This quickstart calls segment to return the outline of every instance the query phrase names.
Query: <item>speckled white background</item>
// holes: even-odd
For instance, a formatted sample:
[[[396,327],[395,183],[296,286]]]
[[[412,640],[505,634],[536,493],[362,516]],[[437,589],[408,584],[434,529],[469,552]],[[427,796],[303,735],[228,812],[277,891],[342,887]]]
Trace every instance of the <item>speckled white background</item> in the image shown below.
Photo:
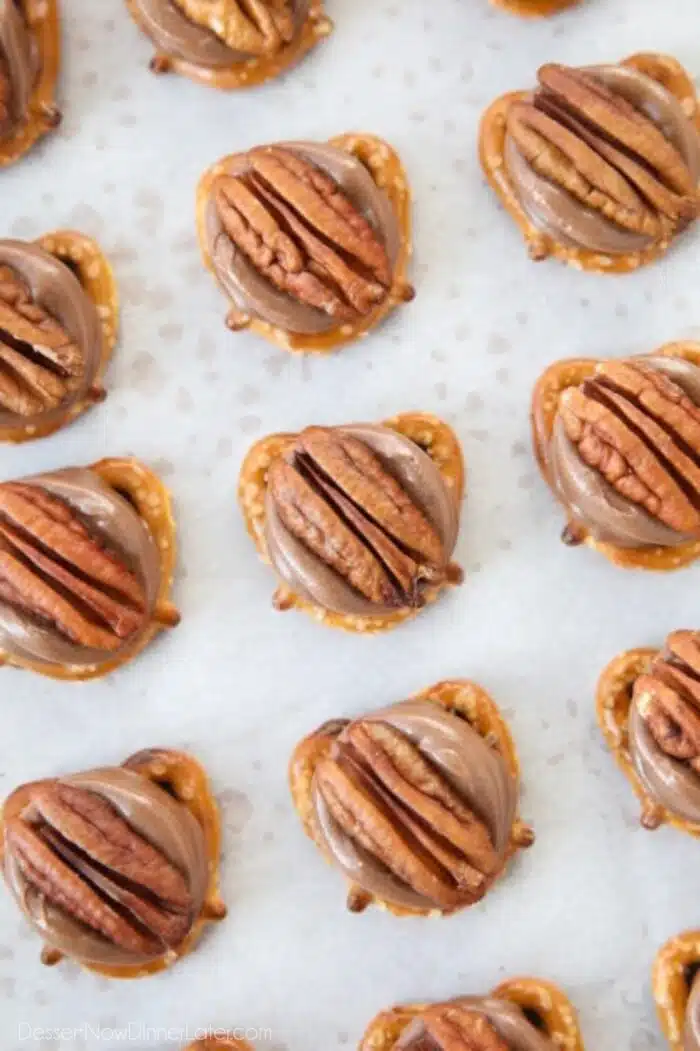
[[[483,0],[328,0],[336,35],[289,77],[255,93],[222,96],[175,77],[153,78],[146,69],[150,48],[131,23],[122,0],[64,0],[63,127],[23,164],[0,175],[0,233],[27,238],[69,224],[99,238],[114,264],[123,302],[123,336],[108,377],[109,400],[66,432],[32,446],[0,449],[0,478],[132,452],[152,464],[172,487],[179,518],[181,555],[176,594],[183,625],[115,677],[90,685],[62,685],[8,670],[0,675],[0,795],[32,777],[109,763],[150,744],[188,747],[206,764],[224,808],[227,844],[222,883],[230,918],[169,974],[136,982],[107,982],[65,964],[52,971],[39,966],[39,947],[4,893],[0,898],[0,1041],[7,1051],[28,1046],[25,1027],[104,1027],[102,1047],[119,1046],[112,1028],[132,1025],[135,1047],[155,1046],[139,1027],[247,1026],[272,1029],[275,1051],[330,1051],[355,1044],[374,1012],[399,1000],[485,991],[506,975],[525,972],[559,980],[579,1007],[589,1051],[651,1051],[661,1047],[648,985],[653,954],[667,937],[699,922],[697,844],[669,831],[641,832],[632,794],[601,745],[592,710],[596,678],[603,665],[622,648],[659,642],[672,628],[697,626],[698,569],[667,576],[627,575],[588,551],[568,551],[557,542],[562,519],[536,471],[528,443],[530,388],[543,367],[561,356],[641,353],[676,338],[700,337],[697,291],[698,235],[691,233],[663,264],[628,277],[598,277],[528,260],[518,234],[483,184],[474,149],[479,114],[496,94],[531,83],[536,66],[550,59],[579,65],[653,48],[671,52],[700,73],[697,0],[586,0],[575,12],[532,25],[497,13]],[[296,740],[323,720],[382,704],[448,676],[471,676],[489,688],[511,720],[525,770],[524,813],[535,824],[539,842],[480,908],[445,921],[398,920],[377,912],[346,916],[343,883],[303,837],[286,790],[286,762]],[[320,422],[374,419],[412,408],[441,413],[463,440],[470,478],[458,556],[468,571],[465,586],[409,626],[376,640],[347,636],[271,609],[272,576],[256,559],[236,509],[237,469],[249,443],[265,433]],[[200,171],[219,156],[261,141],[330,135],[358,128],[384,135],[402,152],[415,192],[417,299],[370,339],[329,359],[301,360],[223,327],[225,303],[200,264],[193,229],[194,188]],[[42,1048],[92,1051],[101,1041],[89,1031]]]

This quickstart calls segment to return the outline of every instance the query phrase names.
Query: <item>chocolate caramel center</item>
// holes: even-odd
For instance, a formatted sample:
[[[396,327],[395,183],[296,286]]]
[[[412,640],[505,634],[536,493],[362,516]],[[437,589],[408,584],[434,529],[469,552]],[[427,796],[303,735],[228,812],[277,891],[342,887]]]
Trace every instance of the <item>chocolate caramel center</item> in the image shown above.
[[[100,365],[102,353],[102,329],[97,309],[73,272],[67,265],[35,244],[14,240],[0,240],[0,267],[8,267],[26,287],[34,303],[59,324],[82,355],[82,368],[79,376],[65,377],[56,367],[55,378],[66,380],[66,394],[59,404],[31,415],[22,415],[0,408],[0,425],[48,424],[64,415],[69,407],[84,397],[94,381]],[[31,365],[37,353],[31,346],[13,339],[13,333],[4,333],[0,318],[0,381],[3,371],[11,384],[18,383],[21,388],[27,381],[21,371],[22,362]],[[52,371],[54,364],[48,357],[39,353],[41,367]],[[6,359],[2,352],[6,342],[12,355]]]
[[[367,721],[384,722],[402,733],[430,762],[471,809],[485,824],[496,852],[503,861],[508,848],[517,805],[517,786],[504,761],[465,720],[432,703],[418,700],[408,700],[363,717]],[[318,826],[328,853],[350,881],[374,896],[398,906],[425,911],[435,909],[435,903],[401,881],[376,858],[347,835],[332,815],[318,785],[314,783],[313,800]]]
[[[605,217],[601,212],[586,206],[566,189],[536,171],[523,155],[509,134],[506,139],[505,158],[506,169],[521,205],[536,228],[564,246],[612,255],[621,255],[642,250],[655,240],[650,234],[627,229]],[[626,66],[605,65],[583,69],[585,73],[628,102],[655,125],[676,149],[686,164],[695,186],[700,178],[700,139],[694,126],[685,113],[679,101],[661,85],[641,72]]]
[[[208,865],[203,830],[186,807],[144,776],[120,767],[108,767],[61,778],[60,782],[93,792],[110,803],[134,830],[168,859],[185,878],[193,903],[191,920],[193,924],[201,909],[208,883]],[[48,945],[83,963],[101,966],[131,966],[145,963],[161,954],[149,957],[126,951],[72,916],[26,879],[10,850],[5,852],[4,874],[10,890],[18,905]]]
[[[238,310],[245,315],[294,333],[317,334],[329,331],[338,325],[338,320],[321,310],[298,301],[276,287],[264,274],[260,273],[233,242],[224,229],[213,197],[209,202],[206,214],[206,233],[208,249],[219,284]],[[333,179],[351,203],[370,225],[384,246],[393,271],[400,251],[401,237],[397,219],[388,196],[377,186],[368,170],[360,160],[348,153],[330,145],[303,141],[280,143],[281,147],[320,169]],[[229,160],[222,174],[243,175],[248,169],[247,154],[239,154]]]
[[[130,503],[106,484],[91,469],[69,468],[21,480],[22,484],[42,490],[58,498],[105,548],[112,551],[143,584],[146,604],[143,631],[148,623],[157,598],[160,582],[160,558],[155,542],[144,522]],[[61,632],[44,618],[31,613],[22,601],[14,602],[8,597],[0,598],[0,650],[9,656],[36,663],[83,667],[98,663],[115,654],[79,644]],[[140,636],[125,638],[122,652],[128,652]]]
[[[217,71],[244,62],[252,57],[249,53],[231,48],[215,32],[189,19],[176,0],[135,0],[140,19],[146,32],[158,49],[167,55],[183,60],[197,67]],[[296,31],[300,32],[308,14],[310,0],[294,0],[293,9]]]
[[[459,997],[447,1002],[446,1006],[462,1006],[484,1016],[510,1051],[554,1051],[555,1045],[546,1033],[531,1022],[519,1006],[512,1002],[494,997]],[[430,1036],[422,1019],[419,1015],[402,1032],[396,1045],[397,1051],[446,1051]]]
[[[32,91],[39,71],[38,51],[19,7],[14,0],[0,0],[0,56],[1,64],[9,80],[9,104],[7,117],[0,121],[0,139],[11,133],[15,127],[27,120]]]
[[[553,486],[575,521],[584,526],[596,540],[628,548],[655,546],[672,547],[687,542],[690,536],[676,531],[650,515],[641,507],[624,496],[607,481],[598,470],[586,464],[567,434],[561,417],[557,416],[547,452],[547,466]],[[688,361],[678,358],[651,355],[640,357],[640,361],[669,377],[696,405],[700,406],[700,368]]]
[[[456,545],[459,523],[459,511],[453,494],[448,488],[433,460],[411,440],[381,425],[357,424],[336,429],[341,433],[353,436],[367,445],[386,469],[399,483],[437,532],[448,560]],[[266,500],[265,534],[267,551],[275,571],[295,594],[328,610],[342,614],[365,616],[379,615],[391,611],[372,602],[361,594],[289,531],[282,521],[268,492]]]

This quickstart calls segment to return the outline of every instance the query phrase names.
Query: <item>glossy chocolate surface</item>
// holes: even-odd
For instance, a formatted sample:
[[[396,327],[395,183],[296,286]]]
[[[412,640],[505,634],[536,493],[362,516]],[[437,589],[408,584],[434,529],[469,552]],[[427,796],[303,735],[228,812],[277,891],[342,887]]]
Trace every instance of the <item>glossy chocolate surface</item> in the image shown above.
[[[408,700],[362,717],[367,720],[385,722],[404,734],[440,772],[487,827],[496,852],[504,859],[510,840],[517,804],[517,785],[504,761],[465,720],[437,705],[423,700]],[[325,848],[338,866],[353,883],[380,899],[398,906],[430,911],[436,905],[401,881],[380,862],[347,836],[330,813],[318,786],[314,782],[313,799],[317,820]]]
[[[211,30],[192,21],[179,6],[176,0],[133,0],[143,27],[158,49],[167,55],[186,61],[194,66],[214,71],[226,69],[249,60],[252,55],[231,48]],[[294,0],[294,10],[297,32],[301,30],[308,14],[310,0]]]
[[[185,876],[193,900],[192,919],[193,924],[203,903],[208,881],[208,866],[206,848],[202,829],[188,809],[158,785],[138,773],[119,767],[99,769],[59,779],[63,783],[78,786],[96,793],[111,803],[131,826],[169,859]],[[100,934],[71,917],[26,881],[11,852],[6,851],[4,863],[5,878],[17,903],[48,945],[81,962],[105,966],[125,966],[138,965],[156,957],[137,956],[110,942]],[[32,807],[30,802],[23,813],[28,820],[32,820]]]
[[[7,266],[16,273],[30,291],[33,300],[58,322],[83,354],[83,372],[78,383],[73,385],[65,400],[58,406],[34,416],[22,416],[0,409],[0,426],[46,425],[60,419],[71,405],[83,398],[94,382],[102,357],[102,330],[97,308],[71,269],[60,260],[33,243],[0,239],[0,266]]]
[[[79,515],[81,520],[102,543],[121,557],[129,569],[142,579],[145,588],[148,613],[153,612],[160,584],[160,561],[158,549],[148,529],[132,504],[103,482],[96,473],[86,468],[69,468],[21,480],[25,484],[40,487],[62,500]],[[115,655],[76,644],[55,628],[0,600],[0,652],[23,661],[81,667],[98,663]],[[138,636],[125,640],[123,652],[127,653],[137,640]]]
[[[236,247],[223,228],[213,198],[208,205],[206,215],[206,231],[208,249],[219,284],[242,314],[296,334],[320,334],[337,327],[338,321],[324,312],[300,302],[275,287]],[[388,196],[376,184],[364,164],[349,153],[330,145],[303,141],[280,143],[282,147],[295,153],[327,173],[340,187],[347,197],[373,228],[386,248],[390,263],[394,267],[400,250],[401,238],[397,219]],[[248,167],[247,154],[237,154],[226,163],[224,174],[242,175]]]
[[[512,184],[522,206],[535,227],[558,243],[565,246],[613,255],[621,255],[647,248],[652,242],[652,237],[625,229],[606,218],[599,212],[587,207],[564,189],[536,172],[519,151],[511,137],[506,136],[505,163]],[[681,154],[696,183],[700,178],[700,138],[695,127],[685,114],[679,101],[658,83],[639,71],[627,66],[603,65],[584,70],[632,104],[656,125]]]
[[[459,524],[459,514],[454,497],[431,458],[410,439],[381,425],[359,424],[337,428],[341,434],[348,434],[363,441],[379,458],[382,463],[397,480],[434,527],[442,542],[446,560],[450,558],[456,543]],[[266,500],[265,536],[268,554],[276,572],[295,594],[328,610],[347,615],[378,615],[392,611],[379,606],[363,596],[292,534],[283,524],[269,493]]]
[[[596,470],[585,463],[567,434],[561,419],[557,416],[547,452],[547,465],[553,486],[567,508],[573,520],[585,527],[596,540],[628,548],[651,546],[671,547],[687,542],[690,537],[675,531],[649,515],[643,508],[624,497]],[[700,406],[700,368],[688,361],[678,358],[650,355],[642,358],[645,365],[658,369],[680,386],[696,405]]]

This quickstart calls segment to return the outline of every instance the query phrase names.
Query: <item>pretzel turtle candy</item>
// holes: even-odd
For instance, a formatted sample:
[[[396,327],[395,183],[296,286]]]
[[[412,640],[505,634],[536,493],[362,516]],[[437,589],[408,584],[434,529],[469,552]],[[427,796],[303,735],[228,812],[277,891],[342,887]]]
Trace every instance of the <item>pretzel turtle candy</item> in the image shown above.
[[[88,470],[94,471],[104,483],[115,490],[132,504],[147,527],[157,546],[160,562],[160,581],[157,599],[150,623],[131,647],[123,654],[108,658],[97,664],[79,666],[41,663],[0,652],[0,666],[22,668],[53,679],[79,681],[101,678],[137,657],[161,631],[177,626],[181,616],[170,600],[176,559],[175,523],[168,491],[156,475],[143,464],[132,458],[108,458],[91,465]]]
[[[576,387],[594,374],[598,359],[565,359],[550,366],[538,380],[533,393],[531,417],[534,450],[543,478],[549,484],[546,449],[552,434],[561,396],[567,388]],[[673,547],[654,547],[624,548],[595,538],[577,521],[564,532],[565,542],[584,544],[602,554],[617,566],[624,568],[669,571],[688,566],[700,556],[700,539],[693,539]],[[700,343],[689,341],[668,343],[652,353],[654,357],[680,358],[700,367]]]
[[[333,21],[324,13],[324,0],[310,0],[308,12],[303,26],[290,42],[273,54],[255,56],[232,63],[230,67],[214,67],[196,64],[177,55],[157,49],[150,63],[150,70],[157,74],[175,72],[199,83],[226,91],[256,87],[290,70],[334,30]],[[134,22],[148,36],[149,26],[141,11],[140,4],[134,0],[125,0]],[[202,13],[206,18],[209,1],[205,0],[201,5]]]
[[[434,704],[464,719],[502,758],[515,781],[519,782],[520,768],[515,745],[507,724],[497,705],[483,688],[467,680],[445,680],[415,694],[409,699]],[[303,739],[295,749],[290,762],[289,775],[291,795],[307,836],[312,839],[325,857],[330,862],[316,819],[313,801],[313,780],[317,765],[330,751],[334,738],[321,729]],[[430,910],[411,909],[376,897],[354,884],[350,884],[348,895],[348,910],[360,911],[372,903],[397,916],[436,916],[450,914],[439,909]],[[507,864],[518,851],[533,846],[534,836],[533,830],[516,816],[504,864],[494,882],[506,872]]]
[[[673,1051],[685,1051],[684,1035],[687,1011],[693,979],[700,966],[700,930],[691,930],[670,939],[657,955],[653,968],[652,989],[661,1028]]]
[[[653,737],[670,762],[683,762],[679,756],[692,754],[686,751],[684,706],[695,711],[692,684],[696,674],[684,659],[688,652],[685,647],[693,647],[697,633],[685,631],[670,633],[663,649],[639,648],[623,652],[613,659],[603,671],[598,682],[596,700],[597,718],[606,742],[618,765],[631,784],[641,804],[641,825],[651,831],[667,824],[696,838],[700,838],[700,824],[693,819],[692,812],[673,808],[668,797],[654,795],[653,785],[645,783],[643,766],[638,772],[630,735],[630,714],[635,703],[648,713],[646,718],[654,721]],[[670,791],[673,785],[668,771],[659,773],[660,784]],[[643,675],[638,689],[634,689]]]
[[[638,648],[619,654],[605,668],[597,684],[596,703],[597,717],[606,742],[620,768],[632,785],[642,807],[641,822],[644,827],[651,829],[658,828],[661,824],[668,823],[685,831],[700,835],[700,828],[694,831],[692,826],[671,814],[650,797],[636,773],[628,747],[628,723],[632,702],[632,692],[634,684],[638,677],[648,672],[657,651],[649,648]]]
[[[670,244],[668,239],[660,240],[644,249],[614,256],[563,244],[544,234],[533,224],[520,203],[507,171],[504,155],[508,112],[514,104],[527,99],[529,92],[517,91],[502,96],[495,100],[482,116],[479,134],[479,151],[481,164],[486,178],[508,212],[521,230],[533,259],[552,257],[580,269],[600,273],[626,273],[653,262],[666,254]],[[694,82],[690,75],[676,59],[667,55],[655,53],[636,53],[618,64],[634,69],[660,84],[679,101],[686,115],[700,132],[700,107]]]
[[[531,1019],[535,1020],[555,1046],[563,1051],[583,1051],[584,1045],[576,1010],[564,992],[556,985],[542,979],[526,977],[506,980],[487,995],[489,1000],[495,999],[507,1001],[516,1005]],[[407,1026],[435,1004],[428,1003],[414,1003],[394,1007],[378,1014],[370,1023],[359,1044],[359,1051],[392,1051]]]
[[[39,72],[30,98],[28,119],[19,123],[6,138],[0,137],[0,169],[13,164],[30,151],[37,141],[60,124],[61,114],[55,103],[55,94],[60,58],[59,0],[20,0],[19,5],[37,49],[39,58]]]
[[[209,876],[204,900],[199,914],[182,943],[156,959],[137,966],[105,966],[78,961],[83,968],[109,978],[131,979],[154,975],[169,968],[194,948],[209,923],[221,921],[227,915],[227,910],[219,895],[219,866],[221,850],[221,834],[219,809],[204,769],[192,756],[184,752],[155,748],[136,753],[124,762],[123,766],[163,788],[188,809],[202,829],[207,853]],[[4,837],[3,831],[4,822],[21,814],[30,800],[31,791],[42,782],[33,782],[18,789],[7,799],[0,813],[0,864],[2,860]],[[47,945],[42,953],[42,963],[52,967],[64,958],[64,954]]]
[[[263,561],[270,565],[265,536],[267,474],[271,464],[291,447],[297,438],[297,434],[274,434],[261,439],[252,446],[242,465],[239,478],[238,496],[247,529]],[[412,440],[432,458],[459,506],[464,496],[465,468],[458,439],[450,427],[436,417],[423,413],[404,413],[385,421],[382,425]],[[376,616],[366,616],[343,614],[327,610],[294,593],[284,584],[279,584],[272,601],[278,610],[300,609],[328,626],[356,633],[371,634],[389,630],[416,616],[420,609],[403,609]],[[428,586],[424,593],[425,605],[434,602],[444,588],[459,581],[448,579],[439,584]]]
[[[386,296],[371,312],[352,322],[344,322],[323,333],[309,334],[291,332],[270,323],[243,315],[233,308],[226,323],[235,331],[247,330],[265,339],[281,349],[297,353],[328,354],[365,336],[382,322],[397,306],[413,299],[414,291],[406,275],[412,251],[411,196],[407,175],[397,154],[388,143],[377,137],[362,133],[351,133],[329,139],[329,145],[345,152],[359,160],[369,172],[377,186],[387,195],[396,217],[400,235],[399,253],[393,271],[393,283]],[[203,261],[209,271],[215,273],[206,232],[206,214],[213,184],[216,178],[225,172],[234,155],[224,158],[205,171],[198,185],[196,205],[197,227]]]
[[[545,17],[559,13],[578,4],[582,0],[491,0],[492,5],[513,14],[529,18]]]
[[[97,309],[100,323],[102,344],[99,366],[93,383],[85,395],[69,405],[64,412],[53,414],[51,420],[43,423],[28,423],[15,426],[0,424],[0,441],[19,443],[45,437],[68,425],[90,408],[106,398],[103,380],[117,341],[119,318],[119,306],[117,286],[110,264],[98,244],[89,237],[73,230],[59,230],[36,239],[36,245],[66,265],[75,273],[82,287]]]

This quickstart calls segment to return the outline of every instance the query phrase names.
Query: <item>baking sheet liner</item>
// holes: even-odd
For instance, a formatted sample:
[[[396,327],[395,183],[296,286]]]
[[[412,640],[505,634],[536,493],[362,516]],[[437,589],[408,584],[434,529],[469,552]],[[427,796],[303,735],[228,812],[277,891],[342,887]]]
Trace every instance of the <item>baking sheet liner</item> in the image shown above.
[[[617,279],[529,261],[521,237],[483,182],[475,147],[479,116],[495,96],[530,83],[545,60],[584,65],[651,48],[671,53],[697,75],[697,0],[588,0],[557,18],[528,22],[499,12],[484,0],[328,1],[336,32],[287,78],[251,93],[218,93],[180,78],[149,75],[150,43],[140,36],[121,0],[63,0],[62,126],[0,177],[0,231],[25,238],[68,226],[98,239],[114,267],[122,305],[121,340],[106,376],[107,401],[60,434],[31,446],[0,448],[0,478],[132,453],[151,465],[171,488],[178,518],[180,559],[174,594],[183,622],[113,677],[89,684],[62,684],[11,671],[0,672],[0,793],[28,779],[111,762],[149,745],[189,749],[205,764],[224,811],[223,895],[230,916],[170,973],[137,983],[110,983],[65,964],[53,970],[40,967],[38,945],[5,894],[0,894],[0,1033],[8,1050],[40,1045],[36,1030],[64,1027],[61,1051],[183,1046],[199,1025],[258,1029],[257,1046],[278,1051],[338,1051],[355,1047],[371,1018],[388,1005],[482,991],[515,974],[535,974],[560,983],[580,1012],[585,1045],[602,1051],[664,1049],[650,990],[653,958],[666,939],[698,924],[696,842],[667,828],[652,834],[639,829],[637,801],[603,744],[595,719],[595,684],[604,665],[623,649],[653,645],[677,627],[698,627],[698,566],[669,575],[624,572],[589,551],[560,546],[561,513],[539,476],[530,448],[528,414],[532,385],[557,357],[640,354],[671,340],[700,338],[696,280],[700,232],[690,231],[662,264]],[[450,676],[474,678],[498,700],[515,736],[523,771],[523,810],[537,831],[537,845],[514,864],[508,881],[481,906],[446,920],[403,922],[378,911],[346,916],[335,875],[303,834],[288,795],[285,770],[294,744],[328,717],[377,708]],[[449,421],[462,439],[470,480],[456,559],[466,568],[466,582],[405,628],[372,639],[326,631],[309,618],[278,614],[270,606],[270,574],[254,553],[235,502],[238,468],[251,442],[269,432],[297,430],[307,424],[379,419],[410,410],[433,412]],[[219,157],[258,142],[336,135],[353,129],[381,135],[401,153],[415,195],[414,299],[367,340],[328,358],[300,359],[224,327],[225,303],[199,260],[194,223],[194,191],[201,171]]]

